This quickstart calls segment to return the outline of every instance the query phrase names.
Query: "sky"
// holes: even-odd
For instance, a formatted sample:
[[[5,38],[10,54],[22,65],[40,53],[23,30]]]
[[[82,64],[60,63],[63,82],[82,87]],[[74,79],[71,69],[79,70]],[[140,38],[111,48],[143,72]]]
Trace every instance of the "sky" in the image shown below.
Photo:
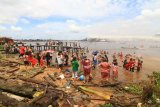
[[[82,39],[88,37],[100,37],[104,38],[111,37],[109,38],[132,37],[144,37],[144,38],[152,36],[156,34],[160,34],[160,0],[0,0],[0,36],[6,36],[11,37],[15,39],[61,39],[65,40],[76,39]]]

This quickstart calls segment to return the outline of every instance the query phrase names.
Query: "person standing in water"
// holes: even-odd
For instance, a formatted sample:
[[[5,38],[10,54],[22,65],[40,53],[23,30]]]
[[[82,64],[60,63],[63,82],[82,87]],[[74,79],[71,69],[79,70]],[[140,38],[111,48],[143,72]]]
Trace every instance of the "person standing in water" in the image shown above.
[[[90,59],[87,58],[87,56],[85,56],[83,61],[82,62],[83,68],[85,79],[85,83],[88,83],[90,78],[91,68],[91,63]]]
[[[110,65],[105,58],[103,58],[101,63],[99,64],[101,75],[102,82],[103,81],[107,80],[108,81],[110,77],[110,70],[111,66]]]
[[[117,59],[114,59],[112,65],[112,76],[114,80],[117,80],[118,78],[118,64]]]
[[[107,53],[108,52],[104,51],[104,56],[107,62],[109,62],[108,55],[107,57]]]
[[[98,62],[97,59],[97,54],[94,54],[93,57],[93,69],[95,69]]]
[[[137,71],[139,72],[141,70],[142,66],[142,62],[139,58],[138,60],[137,65]]]

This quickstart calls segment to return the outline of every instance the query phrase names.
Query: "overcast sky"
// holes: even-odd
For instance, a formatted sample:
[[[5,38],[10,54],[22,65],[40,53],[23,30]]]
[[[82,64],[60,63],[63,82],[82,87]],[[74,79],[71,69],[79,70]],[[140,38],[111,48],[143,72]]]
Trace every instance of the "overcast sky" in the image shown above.
[[[130,36],[140,36],[147,37],[152,36],[159,33],[160,35],[160,0],[0,0],[0,35],[12,37],[16,39],[81,39],[87,37],[110,37],[115,36],[113,37]]]

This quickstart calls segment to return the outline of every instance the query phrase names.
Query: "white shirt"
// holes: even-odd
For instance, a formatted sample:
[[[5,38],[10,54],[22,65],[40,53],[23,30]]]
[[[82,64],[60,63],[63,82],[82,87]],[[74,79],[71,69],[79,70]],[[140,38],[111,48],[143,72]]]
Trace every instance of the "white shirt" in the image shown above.
[[[61,56],[57,56],[57,60],[58,64],[63,64],[63,60]]]

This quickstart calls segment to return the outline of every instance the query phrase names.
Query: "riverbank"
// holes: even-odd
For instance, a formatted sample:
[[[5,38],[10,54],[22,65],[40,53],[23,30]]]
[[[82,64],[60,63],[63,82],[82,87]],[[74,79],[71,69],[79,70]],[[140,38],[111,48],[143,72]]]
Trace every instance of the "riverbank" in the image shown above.
[[[54,73],[55,75],[56,73],[59,77],[62,73],[59,73],[59,69],[54,66],[45,68],[43,71],[37,74],[31,74],[34,73],[39,72],[39,67],[34,67],[36,68],[30,67],[32,66],[26,68],[20,61],[21,60],[17,60],[18,56],[12,55],[7,58],[4,59],[21,63],[23,65],[19,65],[20,69],[14,73],[14,70],[12,74],[8,73],[1,72],[1,76],[6,77],[8,74],[7,81],[18,81],[20,85],[21,84],[23,83],[27,76],[33,78],[28,78],[27,81],[30,80],[38,81],[38,84],[37,84],[30,82],[33,86],[37,86],[37,92],[45,90],[43,85],[48,84],[50,88],[49,89],[60,90],[64,92],[67,96],[68,101],[67,102],[66,97],[62,97],[61,100],[59,98],[57,101],[60,107],[69,107],[72,105],[78,105],[78,107],[82,107],[86,106],[89,107],[93,107],[96,105],[102,105],[111,103],[113,105],[116,103],[122,106],[123,105],[128,106],[132,105],[132,101],[135,101],[134,106],[141,102],[141,94],[132,94],[124,91],[123,88],[128,87],[132,87],[134,84],[134,88],[137,87],[133,90],[137,93],[141,93],[142,92],[142,88],[138,89],[136,84],[141,84],[141,80],[148,80],[148,79],[147,75],[153,73],[153,71],[159,71],[160,67],[158,66],[160,62],[160,58],[158,57],[143,55],[143,67],[141,71],[139,72],[134,72],[126,71],[123,69],[121,60],[118,57],[119,69],[118,81],[114,81],[110,80],[110,81],[103,84],[100,81],[100,73],[98,67],[94,70],[92,71],[93,79],[91,83],[85,84],[81,81],[77,80],[78,81],[73,82],[71,78],[65,77],[63,78],[65,79],[54,77]],[[88,89],[86,90],[94,90],[94,91],[102,93],[101,97],[99,95],[84,91],[78,89],[79,85],[84,87]],[[112,61],[112,55],[110,51],[108,55],[109,59],[110,64]],[[70,88],[66,88],[66,85],[68,80],[70,80],[71,84],[70,83]],[[109,96],[107,100],[102,97],[104,95],[105,96]],[[49,76],[50,74],[55,80],[54,82]],[[68,68],[71,72],[71,67],[65,67],[64,70]],[[117,100],[121,97],[125,98],[121,100]],[[23,82],[19,80],[19,75]],[[125,99],[125,103],[120,103]],[[58,86],[56,87],[58,88],[53,88],[54,85]],[[91,54],[87,55],[91,58]],[[39,88],[43,86],[42,90]],[[86,95],[90,97],[89,98],[87,97],[86,99]],[[69,106],[64,105],[67,103]],[[114,97],[110,99],[111,96],[113,96]],[[65,76],[65,72],[64,71],[64,76]],[[43,84],[42,86],[39,84]],[[136,97],[133,99],[131,98]],[[5,57],[4,55],[3,58]],[[23,74],[18,74],[21,73]],[[43,79],[46,78],[48,79]],[[16,83],[15,86],[16,88]]]

